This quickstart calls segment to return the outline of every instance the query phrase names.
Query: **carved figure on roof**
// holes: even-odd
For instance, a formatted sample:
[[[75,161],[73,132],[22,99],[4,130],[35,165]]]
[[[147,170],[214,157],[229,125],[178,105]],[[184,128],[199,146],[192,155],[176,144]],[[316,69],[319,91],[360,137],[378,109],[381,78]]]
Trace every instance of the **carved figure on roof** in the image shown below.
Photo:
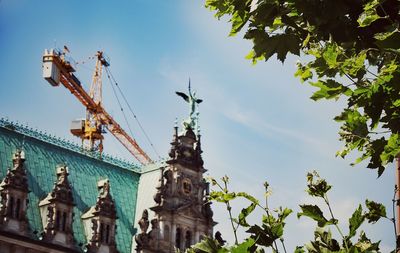
[[[188,129],[189,127],[192,129],[196,128],[195,127],[197,117],[196,116],[196,104],[200,104],[203,100],[196,97],[196,92],[194,91],[193,93],[191,90],[190,80],[189,78],[188,95],[182,92],[176,92],[177,95],[181,97],[187,102],[189,103],[190,107],[190,114],[189,119],[188,119],[183,123],[185,128]]]
[[[166,170],[163,175],[163,177],[164,177],[166,181],[163,185],[167,186],[168,187],[172,184],[172,180],[174,178],[172,178],[173,176],[171,171],[170,170]]]
[[[148,211],[146,210],[144,210],[142,216],[142,218],[138,221],[140,222],[138,222],[142,233],[145,234],[147,232],[149,225],[148,215]]]
[[[16,169],[22,167],[23,164],[25,160],[25,155],[24,151],[20,150],[18,150],[14,153],[13,158],[13,165],[14,169]]]
[[[143,212],[142,217],[139,221],[138,223],[140,227],[141,231],[141,233],[136,235],[135,238],[135,240],[137,244],[136,251],[138,252],[142,252],[141,250],[145,248],[149,247],[150,237],[150,236],[147,232],[149,225],[148,215],[148,211],[145,209]]]
[[[151,220],[151,229],[149,233],[149,237],[152,239],[157,239],[159,231],[159,222],[157,218]]]

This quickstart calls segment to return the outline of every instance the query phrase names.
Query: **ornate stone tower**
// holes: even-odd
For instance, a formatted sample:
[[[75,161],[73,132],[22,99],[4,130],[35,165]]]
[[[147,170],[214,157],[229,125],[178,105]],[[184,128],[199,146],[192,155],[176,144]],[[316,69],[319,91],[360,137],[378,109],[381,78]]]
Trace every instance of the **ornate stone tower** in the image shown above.
[[[148,213],[146,209],[139,223],[141,231],[135,238],[137,245],[136,252],[175,252],[175,249],[183,250],[200,241],[203,236],[212,236],[213,231],[213,227],[216,223],[212,220],[213,213],[207,200],[209,189],[209,185],[204,180],[203,175],[206,171],[203,166],[201,143],[201,137],[199,133],[195,134],[193,128],[197,126],[197,115],[199,114],[194,113],[196,103],[200,103],[202,101],[195,98],[189,89],[189,97],[182,93],[186,101],[190,102],[192,110],[189,119],[184,122],[184,127],[183,132],[178,133],[178,126],[174,127],[174,135],[166,166],[161,169],[161,176],[157,191],[154,197],[155,205],[149,208],[155,213],[155,217],[151,222],[151,230],[147,232],[149,226]]]

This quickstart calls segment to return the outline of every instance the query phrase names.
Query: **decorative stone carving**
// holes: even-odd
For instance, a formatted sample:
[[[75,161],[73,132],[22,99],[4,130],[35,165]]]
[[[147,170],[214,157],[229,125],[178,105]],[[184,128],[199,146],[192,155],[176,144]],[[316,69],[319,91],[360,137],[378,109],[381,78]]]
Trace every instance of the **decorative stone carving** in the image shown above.
[[[6,176],[0,184],[0,194],[1,198],[0,215],[0,226],[2,230],[6,230],[23,235],[28,235],[28,224],[26,216],[26,212],[28,201],[27,196],[29,192],[28,187],[28,182],[26,172],[24,168],[25,156],[24,152],[21,150],[17,150],[13,156],[13,167],[7,171]]]
[[[57,178],[52,191],[48,194],[46,198],[40,201],[39,205],[41,213],[44,230],[42,234],[43,240],[49,242],[62,245],[71,248],[75,248],[72,225],[73,219],[73,213],[74,201],[71,186],[68,179],[68,167],[65,165],[59,165],[56,170]]]
[[[160,237],[160,234],[159,223],[158,219],[152,219],[151,222],[151,229],[147,234],[148,226],[149,228],[148,211],[144,210],[141,218],[138,223],[141,230],[141,231],[142,232],[135,236],[136,246],[136,251],[139,252],[159,252],[158,249],[158,241]]]
[[[148,226],[149,228],[148,211],[146,210],[144,210],[141,218],[138,223],[140,227],[141,231],[141,233],[135,236],[135,240],[137,244],[136,249],[137,252],[141,252],[144,249],[149,248],[150,237],[148,233],[147,235]]]
[[[177,163],[181,165],[191,169],[196,170],[202,169],[204,163],[201,156],[202,150],[201,151],[200,134],[197,138],[191,127],[188,127],[181,135],[177,136],[177,128],[175,131],[174,139],[171,143],[170,159],[166,164],[175,164]]]
[[[141,233],[146,233],[148,229],[149,225],[148,216],[148,211],[146,210],[144,210],[142,216],[143,217],[139,220],[139,224],[141,231]]]
[[[197,104],[201,102],[191,91],[189,86],[189,96],[180,92],[176,93],[186,100],[191,105],[191,113],[188,121],[184,122],[184,128],[182,132],[178,134],[178,127],[174,126],[174,134],[169,155],[170,159],[166,161],[167,167],[162,168],[160,183],[157,187],[157,191],[153,198],[156,204],[149,209],[154,211],[156,219],[151,220],[152,228],[150,232],[146,232],[149,224],[147,211],[143,212],[142,218],[138,221],[142,232],[134,237],[137,244],[136,251],[140,253],[169,253],[176,252],[176,248],[182,251],[201,240],[201,236],[212,236],[213,230],[213,226],[217,224],[212,219],[213,214],[207,197],[209,193],[208,186],[204,181],[203,174],[206,171],[203,166],[201,139],[198,123],[198,114],[196,110]],[[197,129],[197,135],[194,133],[193,129]]]
[[[82,219],[87,232],[88,242],[89,242],[86,246],[88,253],[100,252],[117,253],[115,238],[116,230],[116,221],[117,217],[116,212],[115,203],[111,195],[110,188],[110,184],[108,179],[98,181],[98,185],[99,195],[96,204],[90,208],[87,212],[82,215]]]
[[[142,219],[138,222],[142,232],[134,237],[137,244],[137,252],[145,253],[152,252],[175,252],[176,247],[182,251],[200,240],[200,235],[205,235],[212,236],[213,225],[217,224],[213,221],[213,213],[211,209],[211,205],[208,201],[207,197],[209,193],[208,185],[203,178],[203,174],[206,170],[203,167],[202,153],[200,140],[200,136],[196,136],[189,126],[178,136],[178,129],[175,127],[175,134],[171,143],[170,159],[167,162],[168,166],[162,169],[160,183],[157,187],[157,191],[154,197],[156,205],[150,208],[155,214],[156,219],[152,220],[152,229],[147,233],[149,223],[147,211],[143,212]]]

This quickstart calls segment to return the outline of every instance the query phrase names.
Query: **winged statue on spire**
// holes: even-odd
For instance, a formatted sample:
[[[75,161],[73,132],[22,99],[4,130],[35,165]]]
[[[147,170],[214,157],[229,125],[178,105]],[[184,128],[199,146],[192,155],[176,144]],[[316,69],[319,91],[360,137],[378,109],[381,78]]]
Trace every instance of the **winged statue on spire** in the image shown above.
[[[197,117],[196,112],[196,105],[201,103],[203,100],[196,97],[196,93],[194,90],[192,93],[191,88],[190,80],[189,78],[188,95],[182,92],[176,92],[177,95],[181,97],[188,103],[189,103],[190,109],[190,114],[189,119],[184,122],[184,124],[185,128],[190,127],[193,129],[194,129],[196,122]]]

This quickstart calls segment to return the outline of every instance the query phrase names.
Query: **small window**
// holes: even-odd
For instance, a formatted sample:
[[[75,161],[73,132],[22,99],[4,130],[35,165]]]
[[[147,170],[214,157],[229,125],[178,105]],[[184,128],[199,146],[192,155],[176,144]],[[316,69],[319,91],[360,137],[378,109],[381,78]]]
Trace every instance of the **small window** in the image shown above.
[[[176,248],[180,249],[181,241],[181,229],[179,228],[176,229],[176,233],[175,244]]]
[[[18,198],[16,202],[15,213],[14,217],[17,219],[20,219],[21,201],[19,198]]]
[[[185,246],[186,250],[188,248],[190,248],[191,244],[192,236],[190,231],[187,231],[185,237]]]
[[[192,190],[192,185],[190,180],[189,179],[185,179],[183,182],[183,192],[186,194],[190,194]]]
[[[7,212],[8,210],[8,216],[12,218],[14,218],[14,197],[10,197],[8,209]]]
[[[103,243],[105,238],[104,229],[104,224],[102,223],[100,223],[100,232],[99,230],[100,234],[100,242],[102,242]]]
[[[105,243],[109,244],[107,243],[109,243],[110,229],[110,225],[108,225],[106,226],[106,230]]]
[[[56,230],[60,230],[60,211],[58,210],[56,211],[55,222],[55,226]]]
[[[67,213],[65,212],[63,212],[61,225],[61,229],[60,230],[64,232],[65,232],[66,228],[67,218]]]
[[[169,241],[170,239],[170,229],[168,225],[165,225],[164,228],[164,240]]]

